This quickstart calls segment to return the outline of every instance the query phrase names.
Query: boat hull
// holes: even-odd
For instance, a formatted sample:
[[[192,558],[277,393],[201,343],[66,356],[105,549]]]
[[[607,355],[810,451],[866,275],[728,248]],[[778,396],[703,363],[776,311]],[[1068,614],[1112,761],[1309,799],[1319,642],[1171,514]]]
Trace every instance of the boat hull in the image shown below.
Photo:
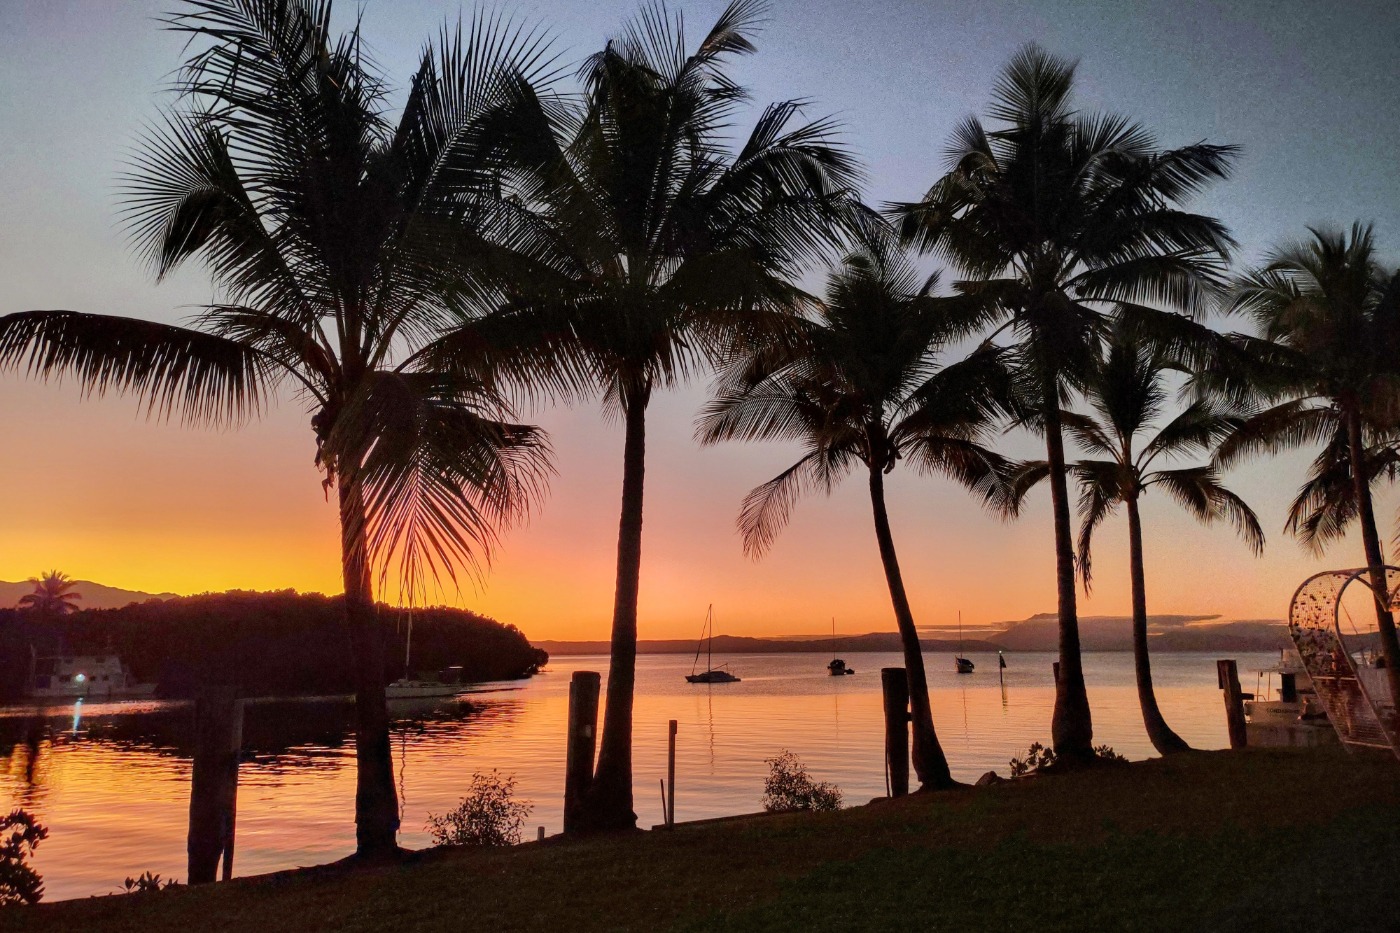
[[[690,683],[702,683],[706,684],[739,682],[740,678],[727,672],[713,670],[698,674],[686,675],[685,680]]]
[[[463,685],[428,681],[409,681],[399,680],[386,686],[386,700],[407,699],[445,698],[455,696],[464,691]]]

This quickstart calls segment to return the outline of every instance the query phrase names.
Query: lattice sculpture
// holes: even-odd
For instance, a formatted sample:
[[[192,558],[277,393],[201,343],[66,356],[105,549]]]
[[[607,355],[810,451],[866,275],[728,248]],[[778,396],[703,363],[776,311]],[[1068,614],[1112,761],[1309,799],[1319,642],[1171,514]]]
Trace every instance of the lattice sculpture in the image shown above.
[[[1386,703],[1374,696],[1358,673],[1355,657],[1347,645],[1341,626],[1342,598],[1353,583],[1364,589],[1368,611],[1373,597],[1367,568],[1320,572],[1305,581],[1294,594],[1289,613],[1290,634],[1319,698],[1343,745],[1382,748],[1400,754],[1392,711],[1378,712]],[[1387,604],[1393,606],[1400,591],[1400,568],[1387,567]]]

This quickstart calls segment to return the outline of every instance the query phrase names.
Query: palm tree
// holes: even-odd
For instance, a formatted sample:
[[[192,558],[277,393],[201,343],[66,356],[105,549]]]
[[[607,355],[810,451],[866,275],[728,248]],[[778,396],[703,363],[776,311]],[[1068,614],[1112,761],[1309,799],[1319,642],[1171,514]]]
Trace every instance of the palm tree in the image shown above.
[[[338,496],[346,619],[356,660],[357,849],[366,856],[395,852],[399,815],[390,755],[383,628],[374,602],[374,570],[382,591],[392,570],[410,599],[443,573],[455,583],[459,569],[480,573],[501,528],[529,507],[548,471],[546,440],[537,428],[508,422],[504,402],[477,379],[427,365],[433,343],[477,267],[487,263],[500,199],[510,195],[506,168],[544,117],[531,83],[549,69],[545,46],[536,35],[491,19],[448,30],[426,48],[400,116],[391,123],[383,83],[366,62],[358,26],[339,37],[331,31],[331,3],[306,0],[189,0],[167,24],[189,35],[195,51],[180,73],[180,104],[147,139],[127,181],[127,218],[142,253],[162,277],[193,257],[203,260],[222,295],[187,327],[66,311],[32,311],[0,318],[0,366],[19,366],[38,376],[75,375],[88,392],[131,391],[144,398],[149,413],[200,422],[235,421],[258,411],[267,395],[288,384],[308,406],[325,488]]]
[[[1387,276],[1377,260],[1372,227],[1356,223],[1348,232],[1311,228],[1309,240],[1276,250],[1264,265],[1238,278],[1231,310],[1250,316],[1271,360],[1256,388],[1259,396],[1272,404],[1257,413],[1221,444],[1216,460],[1225,466],[1247,457],[1312,443],[1325,444],[1290,514],[1290,527],[1316,552],[1344,534],[1352,519],[1359,518],[1383,653],[1388,666],[1391,695],[1400,707],[1400,654],[1385,573],[1385,559],[1375,520],[1369,485],[1385,470],[1384,450],[1393,441],[1400,418],[1400,271]]]
[[[867,472],[876,537],[903,649],[912,708],[914,769],[924,789],[946,788],[955,784],[935,732],[920,642],[899,565],[886,506],[884,478],[903,459],[919,472],[953,477],[996,508],[1007,504],[1009,463],[980,443],[1001,411],[994,402],[1009,390],[1000,351],[985,346],[960,362],[942,367],[938,354],[968,332],[950,300],[934,297],[935,276],[921,283],[907,258],[879,247],[866,247],[852,254],[829,277],[825,299],[797,325],[797,336],[739,359],[728,367],[698,426],[703,444],[729,440],[788,440],[804,445],[802,459],[745,497],[738,521],[746,554],[757,559],[771,546],[801,495],[814,490],[828,492],[858,464]]]
[[[81,600],[81,594],[75,591],[77,583],[65,574],[56,570],[51,570],[38,577],[32,577],[28,580],[34,587],[34,591],[22,597],[19,601],[19,606],[34,613],[42,619],[47,620],[62,617],[78,610],[77,602]]]
[[[1019,50],[998,78],[989,114],[996,126],[990,130],[974,116],[959,126],[948,148],[949,170],[918,203],[890,205],[905,239],[954,263],[967,277],[957,289],[983,302],[989,323],[1002,322],[1014,338],[1016,371],[1045,440],[1053,507],[1060,634],[1060,665],[1052,727],[1054,749],[1068,761],[1092,761],[1092,724],[1081,666],[1074,561],[1061,411],[1064,397],[1087,380],[1110,316],[1130,320],[1142,336],[1204,353],[1211,336],[1184,314],[1205,311],[1233,243],[1218,220],[1186,211],[1182,205],[1206,184],[1226,176],[1235,148],[1204,143],[1162,151],[1146,129],[1118,115],[1079,113],[1071,108],[1075,65],[1031,46]]]
[[[858,175],[852,159],[832,141],[833,124],[823,121],[792,126],[800,108],[794,102],[771,104],[733,154],[724,144],[744,92],[726,72],[732,56],[753,51],[750,34],[764,7],[753,0],[734,0],[691,53],[680,20],[652,5],[580,70],[586,94],[570,135],[560,140],[555,160],[523,203],[514,247],[536,263],[529,273],[513,275],[499,306],[464,324],[455,338],[453,361],[562,397],[601,392],[606,412],[620,416],[625,429],[621,512],[606,705],[597,765],[572,827],[587,831],[634,827],[631,743],[643,513],[647,406],[655,392],[678,384],[794,299],[790,278],[829,241]]]
[[[1091,581],[1091,548],[1095,530],[1122,505],[1128,521],[1134,662],[1139,701],[1149,739],[1162,755],[1190,748],[1166,723],[1155,698],[1148,650],[1145,564],[1139,501],[1155,485],[1204,524],[1226,518],[1257,554],[1263,550],[1264,536],[1254,513],[1244,501],[1224,486],[1218,471],[1211,465],[1162,468],[1160,461],[1195,454],[1208,454],[1217,443],[1240,424],[1241,419],[1215,402],[1194,400],[1149,437],[1142,437],[1168,411],[1169,390],[1164,376],[1180,367],[1159,349],[1136,340],[1124,327],[1117,327],[1111,335],[1105,357],[1085,389],[1092,415],[1062,411],[1065,428],[1091,458],[1077,461],[1070,467],[1080,489],[1078,552],[1080,575],[1087,591]],[[1027,466],[1023,486],[1042,477],[1047,473],[1044,462]]]

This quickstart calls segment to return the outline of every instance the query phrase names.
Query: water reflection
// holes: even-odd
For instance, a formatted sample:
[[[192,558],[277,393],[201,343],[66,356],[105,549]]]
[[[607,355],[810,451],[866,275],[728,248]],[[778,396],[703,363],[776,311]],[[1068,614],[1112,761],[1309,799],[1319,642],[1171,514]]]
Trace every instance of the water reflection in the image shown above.
[[[816,654],[721,657],[745,678],[736,684],[692,685],[683,681],[689,658],[644,655],[638,663],[634,769],[639,824],[647,828],[662,821],[656,781],[666,773],[666,720],[678,720],[676,819],[687,820],[758,810],[767,758],[786,748],[805,759],[814,777],[838,783],[852,805],[886,793],[878,668],[900,664],[898,654],[851,657],[857,676],[831,677]],[[125,876],[148,870],[183,878],[192,709],[185,703],[146,702],[0,710],[0,807],[25,806],[52,829],[35,860],[53,899],[112,891]],[[393,743],[405,846],[427,845],[426,816],[453,807],[475,770],[516,776],[520,795],[535,806],[525,836],[539,826],[556,833],[561,820],[568,681],[572,669],[607,670],[606,658],[560,658],[552,671],[526,682],[488,685],[459,702],[413,701],[394,705]],[[237,874],[248,874],[339,859],[353,849],[353,707],[347,700],[249,703],[244,719],[245,761],[240,774]],[[977,658],[978,674],[956,675],[949,657],[929,655],[928,668],[934,717],[956,778],[970,781],[1048,736],[1054,694],[1049,655],[1024,654],[993,678],[996,657]],[[1227,742],[1212,656],[1164,655],[1155,662],[1160,705],[1176,730],[1199,747],[1223,747]],[[1096,738],[1137,759],[1153,754],[1138,713],[1130,654],[1085,656]],[[1239,658],[1242,671],[1269,663],[1261,659]]]

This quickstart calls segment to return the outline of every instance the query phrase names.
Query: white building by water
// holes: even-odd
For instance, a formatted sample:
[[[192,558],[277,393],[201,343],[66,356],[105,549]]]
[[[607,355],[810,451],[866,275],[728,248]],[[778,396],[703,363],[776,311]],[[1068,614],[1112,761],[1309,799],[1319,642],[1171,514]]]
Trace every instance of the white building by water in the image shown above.
[[[110,697],[115,698],[149,696],[155,692],[156,684],[136,683],[128,669],[117,655],[100,655],[96,656],[61,656],[36,658],[29,696],[33,698],[69,698]]]

